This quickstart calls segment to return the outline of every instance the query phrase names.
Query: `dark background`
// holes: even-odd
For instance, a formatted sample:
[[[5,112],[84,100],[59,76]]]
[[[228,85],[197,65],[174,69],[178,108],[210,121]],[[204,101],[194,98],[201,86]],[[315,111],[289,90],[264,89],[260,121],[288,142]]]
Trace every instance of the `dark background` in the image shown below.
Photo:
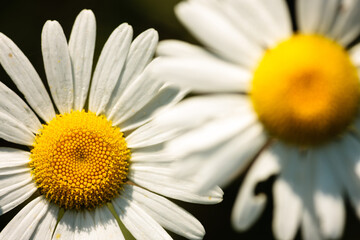
[[[96,62],[102,48],[109,35],[120,23],[127,22],[133,26],[135,36],[149,28],[155,28],[159,33],[160,39],[167,39],[172,38],[197,43],[195,39],[185,30],[177,20],[173,12],[173,6],[181,0],[134,0],[90,1],[55,1],[51,0],[33,1],[25,0],[21,1],[1,1],[0,16],[0,31],[9,37],[16,43],[29,59],[43,80],[46,80],[42,60],[40,40],[42,27],[46,20],[56,20],[60,22],[68,38],[75,18],[80,11],[85,8],[93,10],[97,21],[97,36],[94,61]],[[224,201],[220,204],[209,206],[177,202],[198,218],[203,224],[207,233],[204,239],[210,240],[215,239],[273,239],[271,227],[272,221],[272,203],[271,189],[274,178],[258,185],[256,192],[264,192],[269,196],[267,206],[264,213],[254,226],[247,231],[242,233],[235,232],[231,227],[230,216],[237,192],[244,177],[240,177],[225,189]],[[352,208],[348,204],[346,224],[343,239],[358,239],[360,235],[359,223]],[[14,210],[0,217],[0,229],[2,229],[21,207]],[[19,92],[1,67],[0,66],[0,80],[15,91]],[[0,139],[0,146],[10,146],[12,145]],[[289,0],[289,5],[293,15],[293,1]],[[174,235],[175,240],[183,238]],[[296,238],[300,239],[299,232]]]

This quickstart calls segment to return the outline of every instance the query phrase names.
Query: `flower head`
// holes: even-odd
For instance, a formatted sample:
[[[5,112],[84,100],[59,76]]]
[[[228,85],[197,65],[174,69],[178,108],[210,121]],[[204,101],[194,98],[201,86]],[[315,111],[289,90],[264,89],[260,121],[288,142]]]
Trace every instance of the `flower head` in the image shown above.
[[[114,30],[104,46],[92,77],[91,73],[95,41],[95,18],[91,10],[83,10],[76,19],[68,44],[61,27],[57,21],[46,21],[42,34],[42,50],[47,80],[55,106],[35,70],[20,49],[5,35],[0,34],[0,63],[22,93],[30,106],[5,85],[0,82],[0,137],[12,143],[28,146],[29,151],[5,147],[0,147],[0,193],[0,214],[6,213],[26,200],[30,201],[0,233],[0,239],[123,239],[123,225],[136,239],[172,239],[164,228],[190,239],[201,239],[205,233],[203,227],[195,218],[163,196],[190,202],[203,203],[215,203],[221,201],[222,191],[217,187],[203,195],[190,192],[192,182],[171,177],[168,164],[174,160],[163,151],[163,145],[176,135],[158,121],[167,109],[180,100],[187,92],[170,85],[158,82],[149,76],[148,71],[158,39],[157,32],[150,28],[132,41],[132,27],[125,23]]]
[[[284,0],[246,0],[206,1],[189,0],[180,3],[175,10],[181,22],[205,45],[206,49],[182,42],[171,40],[161,42],[157,52],[162,56],[152,68],[152,73],[161,80],[173,83],[196,92],[212,94],[189,98],[178,106],[178,113],[192,118],[182,120],[187,129],[197,128],[174,141],[171,146],[183,145],[184,150],[179,157],[188,159],[177,166],[183,166],[180,172],[196,176],[199,192],[217,184],[224,186],[249,165],[251,159],[255,159],[244,181],[233,210],[232,221],[235,228],[241,230],[249,228],[261,214],[266,203],[266,195],[254,195],[254,189],[258,182],[265,180],[272,175],[278,174],[273,187],[274,205],[273,231],[278,239],[292,239],[301,225],[302,237],[309,239],[324,238],[339,238],[342,234],[345,220],[344,193],[348,197],[360,217],[360,175],[358,170],[360,145],[359,136],[360,125],[359,108],[360,87],[359,82],[359,46],[353,43],[360,32],[359,21],[360,5],[358,1],[296,0],[296,22],[299,29],[293,33],[290,15]],[[195,122],[191,113],[200,112],[204,115]]]

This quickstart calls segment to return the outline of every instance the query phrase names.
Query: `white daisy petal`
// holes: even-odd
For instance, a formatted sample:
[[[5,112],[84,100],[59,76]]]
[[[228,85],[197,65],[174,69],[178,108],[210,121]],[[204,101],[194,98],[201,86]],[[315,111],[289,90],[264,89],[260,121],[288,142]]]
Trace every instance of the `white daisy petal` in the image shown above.
[[[204,191],[216,185],[225,186],[245,168],[249,162],[260,150],[266,143],[268,138],[264,132],[262,125],[256,122],[239,132],[238,135],[221,146],[218,151],[207,159],[207,163],[203,167],[198,173],[196,177],[199,191]],[[250,146],[245,143],[252,142]],[[226,158],[227,164],[223,163]]]
[[[177,40],[164,40],[159,42],[158,46],[156,51],[157,55],[163,56],[174,57],[195,58],[212,58],[217,59],[214,55],[200,47],[189,43]]]
[[[118,82],[113,92],[109,102],[106,108],[106,112],[109,113],[114,106],[118,101],[121,96],[122,96],[128,85],[138,77],[152,58],[154,54],[158,41],[158,34],[156,30],[152,29],[148,29],[148,30],[142,33],[137,37],[134,40],[131,44],[129,52],[126,61],[123,73],[122,73]]]
[[[360,44],[356,44],[355,46],[351,48],[349,54],[351,58],[353,64],[359,69],[360,67]]]
[[[358,159],[358,148],[359,146],[356,140],[354,140],[350,135],[346,135],[340,145],[340,151],[336,151],[335,146],[330,146],[327,148],[328,154],[327,153],[329,163],[332,164],[332,168],[337,175],[341,180],[342,184],[348,195],[349,199],[355,210],[358,217],[360,217],[360,192],[357,190],[360,189],[360,178],[356,174],[356,170],[354,164],[354,159]]]
[[[341,237],[343,231],[345,220],[345,208],[343,199],[342,194],[342,186],[340,186],[340,181],[334,173],[328,162],[329,157],[323,151],[319,150],[315,160],[317,164],[316,168],[315,181],[315,196],[314,194],[315,209],[318,217],[320,221],[320,228],[323,236],[327,239],[337,239]]]
[[[299,24],[299,28],[301,32],[309,34],[328,34],[331,26],[338,10],[340,2],[339,0],[319,0],[315,1],[307,0],[301,0],[297,2],[297,21]]]
[[[121,123],[121,126],[118,126],[123,130],[121,131],[126,131],[134,129],[153,119],[155,116],[161,112],[165,112],[175,104],[182,100],[189,91],[188,90],[180,89],[169,84],[165,84],[151,100],[136,113],[125,121]]]
[[[344,164],[340,161],[344,158],[341,156],[337,156],[335,155],[329,159],[331,162],[338,175],[341,180],[346,191],[349,197],[349,199],[356,212],[357,216],[360,216],[360,194],[358,190],[360,188],[360,184],[359,181],[348,166],[347,167],[346,163],[344,168]]]
[[[322,1],[323,8],[319,10],[321,11],[317,13],[320,16],[322,16],[321,21],[319,24],[318,30],[318,34],[319,33],[326,35],[328,34],[333,24],[333,21],[336,17],[337,11],[341,2],[340,0],[325,0],[327,1]]]
[[[358,23],[360,20],[360,5],[358,1],[354,0],[349,0],[347,1],[341,1],[341,5],[339,7],[339,11],[335,22],[331,30],[330,36],[336,40],[342,45],[346,46],[352,42],[357,37],[360,32],[360,28],[358,27]]]
[[[169,82],[184,88],[188,88],[194,91],[201,92],[249,92],[251,76],[249,71],[235,65],[224,62],[217,61],[210,58],[167,58],[163,57],[155,60],[153,62],[150,69],[151,75],[163,81]]]
[[[74,225],[75,227],[73,237],[74,240],[77,239],[95,239],[99,237],[97,236],[100,236],[95,233],[95,228],[94,213],[93,211],[91,212],[86,209],[81,211],[76,212],[75,216],[76,216]]]
[[[40,78],[35,70],[29,61],[21,51],[11,40],[1,33],[0,34],[0,63],[19,89],[24,95],[26,99],[29,104],[36,112],[40,117],[46,121],[50,121],[55,115],[55,111],[54,110],[49,96]]]
[[[67,210],[59,222],[54,233],[53,234],[53,238],[51,239],[62,240],[75,240],[74,236],[75,228],[76,228],[75,223],[77,216],[78,212],[74,210]]]
[[[124,91],[124,92],[111,110],[107,115],[108,119],[112,121],[114,125],[121,125],[121,123],[125,121],[135,114],[143,107],[155,97],[161,88],[163,84],[159,82],[155,79],[150,77],[148,71],[144,70]]]
[[[198,175],[199,169],[201,169],[207,164],[206,160],[213,156],[213,155],[219,151],[220,150],[216,147],[217,148],[211,148],[204,151],[194,152],[188,155],[184,156],[178,156],[179,154],[175,155],[173,154],[165,148],[165,150],[163,150],[163,155],[168,156],[169,162],[172,162],[173,167],[174,171],[174,175],[178,178],[192,178],[195,180],[197,179],[193,177]],[[147,162],[151,162],[149,159]]]
[[[358,178],[360,178],[360,159],[358,158],[354,161],[356,161],[355,166],[355,172]]]
[[[270,176],[279,172],[281,168],[281,164],[279,160],[284,155],[284,151],[277,143],[269,148],[264,150],[254,164],[250,169],[245,179],[236,199],[232,213],[232,223],[234,227],[239,230],[244,230],[250,227],[259,217],[265,207],[266,201],[266,195],[260,194],[254,196],[254,192],[256,185],[260,182],[265,180],[270,177]]]
[[[297,22],[301,31],[305,33],[311,33],[315,30],[313,25],[317,23],[313,21],[315,20],[318,14],[313,14],[315,13],[310,11],[316,10],[318,9],[320,4],[323,1],[315,1],[316,8],[310,8],[311,4],[310,5],[311,1],[305,0],[299,0],[301,1],[297,1],[296,12]]]
[[[103,112],[110,98],[115,86],[119,79],[121,73],[123,69],[125,61],[127,57],[130,46],[133,33],[132,27],[125,23],[114,30],[105,44],[102,51],[95,69],[91,86],[89,100],[89,110],[99,114]]]
[[[200,4],[196,1],[188,1],[186,2],[181,2],[175,7],[175,11],[179,19],[189,30],[196,37],[217,54],[232,62],[246,66],[254,66],[262,52],[261,47],[253,43],[242,34],[237,31],[237,30],[229,21],[219,14],[212,8],[204,4]]]
[[[343,151],[345,156],[347,156],[346,159],[347,165],[349,165],[352,170],[352,172],[355,172],[355,176],[360,180],[360,142],[358,138],[356,138],[351,135],[347,136],[345,141],[344,148],[341,150]]]
[[[56,225],[58,216],[59,208],[58,206],[53,204],[49,204],[49,207],[45,215],[40,222],[39,222],[37,227],[30,239],[51,239]]]
[[[217,7],[218,11],[222,11],[225,17],[229,18],[230,22],[235,25],[237,29],[245,35],[252,39],[252,40],[265,47],[270,47],[292,34],[290,17],[285,2],[281,0],[272,0],[264,1],[260,0],[248,1],[228,0],[223,2],[218,2]]]
[[[134,151],[132,153],[131,158],[131,162],[153,162],[151,163],[158,162],[172,162],[176,159],[177,159],[174,155],[170,155],[168,151],[167,153],[165,146],[164,148],[164,144],[157,144],[159,145],[154,145],[142,148],[138,148]]]
[[[17,169],[25,169],[29,174],[30,170],[28,164],[30,160],[30,153],[26,151],[15,149],[14,148],[0,147],[0,176],[9,175],[13,175],[12,170]],[[8,180],[6,177],[0,180],[0,186],[1,188],[9,186],[9,183],[14,184],[15,184],[22,180],[27,179],[31,179],[30,175],[26,177],[26,174],[22,173],[18,175],[17,176],[21,177],[16,180],[12,181]],[[16,176],[15,173],[14,176]]]
[[[302,162],[302,170],[305,175],[302,179],[301,183],[297,183],[298,185],[301,184],[302,188],[302,191],[300,195],[302,197],[303,207],[303,211],[301,229],[302,237],[306,240],[312,240],[323,239],[320,232],[320,228],[318,220],[315,214],[314,197],[315,192],[314,191],[316,166],[315,162],[316,160],[312,151],[310,151],[300,159],[298,160]]]
[[[118,197],[112,201],[115,209],[118,214],[120,219],[126,227],[136,239],[151,239],[155,240],[168,239],[172,239],[164,229],[151,217],[132,200],[124,197]]]
[[[279,155],[278,158],[285,158],[282,162],[282,168],[281,173],[274,184],[273,190],[274,200],[274,211],[273,230],[276,238],[281,239],[294,239],[294,238],[299,227],[300,221],[302,217],[302,209],[303,203],[301,198],[303,179],[305,176],[301,160],[304,160],[299,158],[299,152],[294,149],[289,150],[283,155]]]
[[[30,153],[27,151],[20,150],[12,148],[2,147],[0,147],[0,165],[1,167],[1,163],[8,160],[10,165],[12,161],[19,162],[25,162],[25,161],[29,162],[30,160]]]
[[[278,40],[280,40],[284,37],[285,37],[289,36],[292,32],[291,20],[288,8],[287,9],[287,4],[282,0],[269,0],[265,1],[261,0],[256,1],[263,6],[271,17],[269,17],[269,21],[271,22],[270,18],[272,19],[274,23],[277,27],[277,30],[273,29],[273,31],[277,31]]]
[[[12,148],[0,147],[0,176],[6,175],[10,175],[18,173],[28,172],[30,171],[28,163],[29,163],[30,159],[30,154],[29,152],[15,149]]]
[[[213,188],[206,192],[201,193],[193,192],[194,186],[194,182],[184,179],[175,179],[172,175],[172,171],[170,168],[166,168],[157,166],[150,166],[145,164],[137,163],[133,163],[130,167],[128,178],[135,183],[152,191],[171,198],[189,202],[207,204],[211,204],[221,202],[223,193],[221,189],[217,187]]]
[[[94,50],[95,46],[96,28],[96,23],[94,13],[90,10],[83,10],[77,17],[74,24],[70,37],[69,42],[69,52],[73,69],[74,85],[74,101],[73,110],[81,110],[85,103],[87,96],[91,75],[93,60]]]
[[[10,142],[30,146],[34,143],[35,136],[28,127],[27,127],[22,123],[20,119],[13,118],[13,117],[8,115],[8,113],[4,112],[0,112],[0,138],[2,138]]]
[[[44,217],[49,207],[49,203],[42,197],[38,197],[24,207],[8,224],[0,233],[0,240],[12,239],[16,239],[23,240],[29,239],[37,227],[42,218]]]
[[[273,24],[268,21],[262,21],[262,17],[261,19],[260,16],[266,16],[269,14],[264,13],[262,8],[263,4],[258,4],[259,1],[253,1],[249,2],[243,1],[217,1],[215,0],[207,2],[211,3],[213,8],[216,8],[218,12],[219,12],[233,24],[236,29],[250,40],[265,48],[267,46],[274,45],[274,41],[276,40],[273,35],[272,30],[275,29],[274,26],[279,27]],[[260,10],[263,14],[259,14]],[[252,24],[248,24],[250,21]]]
[[[20,173],[29,172],[28,161],[24,162],[11,162],[3,161],[1,162],[0,163],[0,177],[3,176],[8,175],[12,175]]]
[[[128,198],[138,203],[141,208],[145,210],[148,214],[162,226],[167,229],[173,232],[185,237],[189,239],[202,239],[205,233],[204,229],[200,222],[190,214],[175,204],[165,198],[138,187],[134,186],[126,185],[124,193]]]
[[[238,135],[247,128],[257,122],[257,117],[253,114],[249,113],[248,106],[245,105],[243,110],[238,113],[234,112],[229,116],[222,118],[217,119],[213,121],[207,123],[189,132],[178,137],[172,141],[169,141],[167,144],[168,151],[172,154],[179,156],[187,155],[190,153],[194,153],[215,148],[223,143],[229,139],[237,138]],[[155,134],[153,142],[157,140]],[[213,136],[216,132],[216,137]]]
[[[1,101],[0,104],[0,111],[8,114],[12,117],[16,119],[21,119],[23,124],[34,133],[37,133],[40,128],[42,127],[40,122],[36,116],[33,112],[22,99],[18,96],[10,89],[0,82],[0,98],[2,99],[6,99],[6,101]]]
[[[42,51],[46,75],[52,96],[57,107],[60,113],[68,113],[72,110],[74,94],[73,78],[71,62],[66,38],[61,26],[57,21],[47,21],[43,27],[42,36]]]
[[[126,62],[126,67],[123,74],[121,82],[122,86],[126,87],[132,79],[136,78],[145,68],[145,67],[150,61],[153,57],[158,41],[158,34],[156,30],[152,29],[148,29],[142,33],[132,42]]]
[[[26,200],[37,190],[37,188],[30,174],[30,168],[28,167],[29,157],[29,152],[8,148],[0,148],[0,210],[0,214],[7,212]]]
[[[234,107],[238,107],[241,109],[249,103],[244,97],[228,94],[230,95],[206,96],[189,98],[172,107],[161,113],[156,115],[152,121],[145,125],[137,129],[126,137],[126,140],[129,148],[137,148],[152,145],[169,140],[180,134],[192,129],[196,128],[220,116],[227,115],[233,112]]]
[[[10,187],[6,188],[1,188],[0,190],[1,194],[5,194],[0,196],[0,215],[5,213],[11,210],[19,205],[31,197],[31,195],[35,193],[37,189],[36,185],[32,182],[25,183],[24,181],[22,182],[15,185],[17,186],[11,185]]]
[[[227,116],[211,121],[207,121],[207,123],[166,143],[166,148],[162,151],[169,156],[175,156],[175,159],[184,159],[183,161],[179,161],[174,164],[174,168],[177,168],[176,174],[179,178],[195,176],[200,188],[207,188],[204,184],[210,185],[215,183],[209,178],[213,177],[210,173],[216,170],[219,177],[223,176],[227,176],[215,184],[225,184],[229,181],[245,166],[251,158],[241,160],[239,157],[243,154],[238,152],[244,150],[237,146],[231,150],[232,145],[237,143],[233,143],[240,140],[239,133],[242,134],[245,129],[252,126],[256,121],[256,116],[251,112],[249,112],[248,105],[243,105],[245,107],[237,106],[237,110]],[[232,166],[224,169],[223,161],[223,157],[232,155],[235,159],[233,164],[240,164],[239,167]],[[220,174],[219,169],[230,172]],[[257,144],[261,144],[261,137],[257,140]],[[208,170],[198,170],[205,168]],[[213,136],[216,132],[216,137]]]
[[[302,231],[302,238],[305,240],[318,240],[322,239],[322,238],[319,231],[319,227],[316,220],[314,215],[312,211],[315,209],[311,209],[305,208],[303,213],[302,224],[301,233]]]
[[[2,197],[6,196],[4,195],[20,187],[32,182],[32,179],[30,174],[30,170],[29,168],[28,172],[22,173],[12,174],[6,175],[6,173],[1,175],[0,182],[0,192],[2,195]],[[2,173],[4,169],[2,168],[0,170]]]
[[[106,206],[103,207],[95,209],[95,214],[94,219],[96,224],[95,225],[95,229],[96,233],[94,232],[93,231],[92,236],[100,236],[100,238],[108,240],[117,239],[124,240],[124,237],[119,226],[114,217]]]
[[[93,211],[83,210],[79,211],[71,210],[67,210],[60,221],[53,236],[53,239],[75,239],[73,240],[82,239],[96,240],[99,239],[123,239],[123,236],[119,227],[117,223],[106,206],[102,206],[104,207],[97,208]]]

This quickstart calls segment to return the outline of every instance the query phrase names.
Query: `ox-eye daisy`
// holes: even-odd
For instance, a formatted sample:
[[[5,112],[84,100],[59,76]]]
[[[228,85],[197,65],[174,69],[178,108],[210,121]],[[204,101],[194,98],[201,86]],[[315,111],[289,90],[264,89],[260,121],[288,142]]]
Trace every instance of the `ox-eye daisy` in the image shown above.
[[[159,44],[158,53],[163,56],[153,68],[155,76],[201,93],[213,93],[210,95],[190,98],[182,103],[177,110],[186,127],[186,116],[191,116],[188,122],[200,127],[167,146],[172,151],[177,146],[183,146],[183,151],[178,152],[181,158],[185,157],[189,160],[178,165],[186,167],[181,173],[197,174],[199,189],[203,190],[218,184],[223,186],[235,177],[255,158],[255,162],[251,167],[244,181],[233,210],[232,221],[235,228],[242,231],[250,227],[262,213],[267,200],[264,194],[254,195],[255,185],[274,174],[278,174],[273,187],[274,205],[273,228],[276,237],[282,239],[292,239],[301,225],[302,235],[306,239],[327,238],[339,238],[342,234],[345,218],[344,195],[347,195],[358,216],[360,216],[360,124],[359,106],[360,94],[359,88],[360,46],[353,43],[360,31],[360,1],[296,0],[296,18],[298,31],[293,32],[289,12],[284,0],[191,0],[180,3],[175,9],[181,22],[206,46],[207,50],[179,41],[165,41]],[[204,122],[194,121],[200,113]]]
[[[205,233],[203,227],[195,218],[163,196],[195,203],[213,203],[221,201],[222,193],[218,188],[201,195],[190,192],[191,182],[172,178],[167,167],[170,157],[162,153],[163,142],[171,137],[155,138],[166,130],[160,125],[152,124],[153,128],[148,128],[148,123],[162,114],[155,109],[168,107],[181,99],[185,92],[148,78],[148,64],[153,56],[158,39],[157,31],[149,29],[132,41],[132,27],[125,23],[116,28],[104,46],[95,69],[89,89],[95,41],[95,17],[91,11],[85,9],[77,17],[68,44],[61,27],[57,21],[46,21],[42,34],[42,50],[46,75],[56,110],[40,78],[26,57],[10,39],[0,33],[0,62],[28,102],[30,107],[4,84],[0,83],[0,137],[10,142],[29,146],[29,151],[0,147],[0,214],[5,213],[29,199],[31,200],[0,233],[0,239],[124,239],[120,226],[124,226],[137,239],[172,239],[164,228],[190,239],[201,239]],[[35,114],[45,121],[43,125]]]

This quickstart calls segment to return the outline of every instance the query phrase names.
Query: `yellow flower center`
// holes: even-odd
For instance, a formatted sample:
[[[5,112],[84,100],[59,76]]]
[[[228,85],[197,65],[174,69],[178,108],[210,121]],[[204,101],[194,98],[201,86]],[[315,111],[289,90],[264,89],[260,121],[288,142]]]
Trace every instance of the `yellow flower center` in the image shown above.
[[[69,114],[58,115],[41,129],[39,134],[37,134],[31,153],[31,158],[30,165],[33,177],[41,194],[45,196],[48,200],[66,209],[92,209],[105,203],[112,199],[118,194],[126,180],[131,153],[127,145],[122,133],[118,127],[114,127],[104,116],[97,116],[93,113],[89,112],[74,111]]]
[[[343,133],[352,122],[357,112],[360,93],[358,73],[345,49],[333,41],[324,37],[315,35],[295,35],[266,52],[255,71],[252,83],[251,98],[256,112],[260,120],[271,135],[276,138],[294,144],[307,147],[324,143]]]

